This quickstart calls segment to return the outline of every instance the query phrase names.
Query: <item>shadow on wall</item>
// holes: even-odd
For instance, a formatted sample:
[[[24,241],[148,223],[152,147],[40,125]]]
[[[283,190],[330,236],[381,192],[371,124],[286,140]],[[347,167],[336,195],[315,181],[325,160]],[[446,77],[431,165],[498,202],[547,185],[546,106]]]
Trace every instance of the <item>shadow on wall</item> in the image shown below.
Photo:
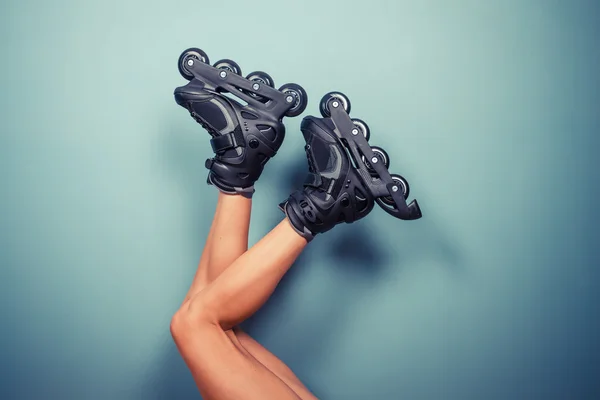
[[[336,289],[331,291],[332,296],[322,298],[323,307],[311,308],[311,315],[293,325],[300,331],[294,331],[293,346],[286,345],[277,347],[276,355],[291,366],[296,375],[318,396],[326,395],[333,388],[319,388],[311,384],[321,365],[325,365],[328,357],[327,352],[345,322],[351,320],[353,310],[392,274],[400,267],[405,267],[421,257],[435,257],[453,274],[460,273],[464,261],[457,248],[436,226],[433,220],[424,219],[412,225],[410,229],[399,230],[395,239],[396,249],[385,248],[383,233],[369,217],[356,223],[342,225],[314,240],[282,280],[272,296],[259,311],[242,325],[250,335],[260,340],[277,319],[281,316],[296,278],[310,267],[311,262],[317,261],[334,269],[335,281],[348,286],[353,290]],[[277,193],[288,193],[301,186],[308,171],[305,157],[289,161],[287,168],[282,168],[277,185]],[[282,215],[274,215],[273,225],[280,221]],[[368,281],[368,285],[352,284],[357,281],[362,282]],[[375,212],[384,212],[376,207]],[[386,215],[384,219],[393,219]],[[357,223],[362,227],[357,229]]]
[[[298,328],[306,327],[306,332],[295,332],[294,346],[285,346],[276,353],[284,362],[289,363],[296,374],[319,396],[327,392],[326,388],[312,387],[309,377],[326,360],[322,358],[331,342],[338,326],[350,317],[353,307],[372,291],[400,266],[405,267],[421,257],[435,256],[454,273],[459,272],[463,260],[456,247],[431,219],[427,220],[427,209],[423,220],[413,225],[410,230],[399,230],[395,241],[398,246],[392,251],[383,247],[383,233],[368,218],[359,222],[363,229],[352,229],[353,225],[342,225],[327,234],[327,240],[315,240],[297,260],[296,264],[282,280],[271,298],[255,315],[243,324],[243,328],[260,342],[265,332],[264,327],[272,326],[281,314],[282,304],[286,304],[294,282],[307,268],[312,258],[333,266],[341,281],[356,280],[369,280],[371,284],[348,290],[337,290],[336,295],[322,300],[328,305],[318,309],[316,314],[311,314],[310,319],[299,323]],[[190,211],[194,217],[189,219],[192,238],[190,244],[196,251],[197,243],[202,241],[202,230],[210,225],[211,216],[204,213],[209,209],[204,191],[206,171],[198,171],[204,160],[199,160],[198,148],[190,145],[187,135],[168,130],[164,137],[166,172],[176,174],[173,180],[181,182],[189,199]],[[169,336],[168,343],[148,380],[146,398],[165,399],[200,398],[190,373]],[[307,171],[306,159],[300,157],[290,161],[278,171],[277,193],[288,193],[301,186]],[[282,219],[283,215],[279,210],[268,223],[274,226]]]

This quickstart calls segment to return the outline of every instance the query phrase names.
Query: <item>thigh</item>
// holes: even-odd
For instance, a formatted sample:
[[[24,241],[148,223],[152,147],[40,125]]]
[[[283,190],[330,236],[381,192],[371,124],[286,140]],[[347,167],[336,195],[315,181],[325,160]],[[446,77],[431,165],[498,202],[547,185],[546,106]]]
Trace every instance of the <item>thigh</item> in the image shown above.
[[[273,399],[282,400],[291,399],[296,400],[300,399],[290,387],[251,355],[231,339],[232,331],[225,332],[218,326],[211,324],[203,324],[187,331],[183,337],[179,337],[177,341],[178,348],[190,370],[203,398],[207,400],[266,400]]]
[[[234,343],[238,343],[244,349],[241,351],[246,351],[259,362],[275,374],[282,380],[299,396],[304,400],[318,400],[316,396],[306,387],[289,367],[281,360],[249,335],[239,328],[234,328],[235,336]]]

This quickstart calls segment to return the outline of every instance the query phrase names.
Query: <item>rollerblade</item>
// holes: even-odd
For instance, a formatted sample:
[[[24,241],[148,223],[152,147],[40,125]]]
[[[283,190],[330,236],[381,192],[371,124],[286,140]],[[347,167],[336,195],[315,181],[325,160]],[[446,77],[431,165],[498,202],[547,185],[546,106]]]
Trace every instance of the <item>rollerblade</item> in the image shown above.
[[[383,149],[369,144],[370,132],[366,123],[359,119],[350,119],[349,114],[351,106],[349,99],[343,94],[338,92],[332,92],[325,95],[320,102],[320,109],[323,119],[310,116],[304,118],[301,124],[301,130],[306,142],[305,149],[309,166],[309,173],[302,189],[291,194],[287,200],[279,205],[296,231],[308,241],[312,240],[316,234],[328,231],[340,223],[351,223],[364,217],[373,209],[375,202],[388,213],[398,219],[409,220],[420,219],[422,215],[416,199],[407,205],[409,190],[409,184],[402,176],[388,173],[389,157]]]
[[[175,89],[174,96],[177,103],[188,110],[191,116],[212,135],[211,144],[216,156],[206,161],[206,167],[209,171],[207,183],[214,185],[223,192],[251,197],[254,192],[254,184],[261,174],[267,161],[275,155],[282,144],[285,134],[285,128],[282,122],[284,116],[293,117],[303,113],[308,101],[307,94],[301,86],[291,83],[274,90],[274,81],[266,72],[256,71],[242,78],[239,65],[228,59],[221,60],[211,66],[205,52],[196,48],[189,48],[181,54],[178,61],[179,73],[190,82],[184,86]],[[247,106],[224,94],[231,94],[247,104]]]

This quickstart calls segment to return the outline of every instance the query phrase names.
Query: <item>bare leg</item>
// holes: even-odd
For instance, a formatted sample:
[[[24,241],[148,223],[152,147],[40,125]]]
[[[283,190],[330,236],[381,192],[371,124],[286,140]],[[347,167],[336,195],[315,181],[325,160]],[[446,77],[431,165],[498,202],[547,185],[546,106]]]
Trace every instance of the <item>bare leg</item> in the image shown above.
[[[254,246],[242,255],[228,268],[203,290],[190,298],[188,306],[191,312],[201,309],[203,314],[209,314],[215,323],[224,329],[230,329],[242,322],[257,311],[266,301],[275,289],[277,285],[307,244],[306,240],[298,235],[287,220],[283,220],[270,232]]]
[[[306,241],[293,230],[285,219],[264,238],[252,248],[241,256],[228,268],[204,289],[191,296],[174,317],[172,323],[172,332],[178,347],[190,369],[202,394],[207,398],[232,399],[254,398],[261,399],[295,399],[300,398],[284,381],[250,355],[245,348],[239,349],[226,332],[255,312],[269,297],[283,276],[306,245]]]
[[[244,348],[255,358],[275,374],[283,381],[299,396],[305,400],[317,400],[317,397],[307,388],[287,365],[250,336],[238,328],[234,328],[235,335]]]
[[[199,264],[198,268],[190,288],[185,298],[184,302],[200,291],[216,278],[240,256],[248,249],[248,237],[251,209],[251,199],[236,195],[227,195],[219,192],[217,204],[213,220]]]
[[[233,196],[219,193],[215,214],[198,268],[190,288],[184,300],[184,304],[194,295],[202,290],[247,250],[251,205],[251,200],[240,196]],[[236,347],[247,356],[254,358],[281,379],[303,399],[317,399],[314,395],[306,388],[287,365],[239,328],[232,330],[227,330],[226,334]]]

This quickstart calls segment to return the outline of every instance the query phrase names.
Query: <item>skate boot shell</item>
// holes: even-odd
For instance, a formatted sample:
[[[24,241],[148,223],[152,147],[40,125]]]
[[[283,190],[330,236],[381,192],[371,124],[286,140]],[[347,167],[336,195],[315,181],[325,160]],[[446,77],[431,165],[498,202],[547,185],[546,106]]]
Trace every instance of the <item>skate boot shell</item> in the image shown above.
[[[329,231],[337,224],[354,222],[365,217],[377,204],[389,214],[402,220],[413,220],[421,218],[421,211],[416,200],[406,204],[410,189],[407,181],[402,176],[388,173],[389,157],[383,148],[369,145],[370,131],[366,123],[359,119],[351,119],[349,115],[351,105],[349,100],[343,93],[331,92],[324,96],[320,104],[322,118],[310,116],[304,118],[301,124],[301,129],[306,143],[305,149],[309,167],[309,173],[302,189],[292,193],[287,200],[279,205],[296,231],[308,241],[312,240],[315,235]]]
[[[211,144],[215,156],[207,160],[205,165],[209,171],[207,182],[214,185],[224,192],[230,194],[239,194],[250,198],[254,192],[254,184],[261,175],[266,163],[276,155],[285,137],[285,127],[282,121],[284,116],[294,117],[302,113],[306,107],[308,99],[307,94],[301,86],[291,83],[274,90],[274,81],[267,73],[259,71],[248,74],[245,78],[241,76],[241,70],[238,64],[231,60],[224,59],[210,66],[208,56],[201,49],[191,48],[183,52],[178,61],[180,74],[190,82],[186,85],[176,88],[174,92],[175,101],[189,112],[192,117],[212,135]]]

